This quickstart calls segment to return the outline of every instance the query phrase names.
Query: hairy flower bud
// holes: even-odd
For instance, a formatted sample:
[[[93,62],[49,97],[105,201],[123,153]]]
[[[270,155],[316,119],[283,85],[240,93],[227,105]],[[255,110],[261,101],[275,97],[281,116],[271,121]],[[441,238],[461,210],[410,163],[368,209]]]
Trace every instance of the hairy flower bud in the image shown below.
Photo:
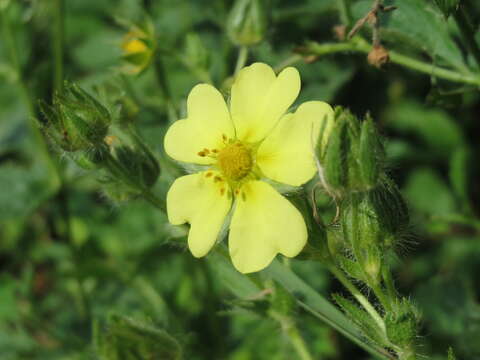
[[[349,111],[338,108],[336,110],[336,120],[325,151],[324,155],[320,157],[324,170],[324,176],[328,189],[340,198],[351,192],[366,191],[377,186],[380,176],[383,170],[384,153],[380,138],[370,117],[369,117],[361,124]]]
[[[236,45],[249,46],[256,44],[263,40],[267,27],[267,19],[264,4],[264,0],[237,0],[231,10],[227,22],[227,31],[230,38]]]
[[[66,84],[62,94],[56,94],[53,101],[53,106],[50,106],[45,103],[41,103],[41,109],[46,121],[45,131],[55,144],[64,150],[70,152],[81,150],[90,150],[103,144],[103,139],[107,135],[108,129],[111,123],[111,117],[109,111],[93,97],[78,86],[74,84]]]
[[[408,212],[399,191],[390,179],[384,179],[380,185],[370,191],[351,194],[345,201],[341,216],[341,222],[344,239],[350,245],[353,255],[365,273],[366,281],[378,283],[382,265],[384,252],[390,248],[401,232],[406,227],[408,220]]]

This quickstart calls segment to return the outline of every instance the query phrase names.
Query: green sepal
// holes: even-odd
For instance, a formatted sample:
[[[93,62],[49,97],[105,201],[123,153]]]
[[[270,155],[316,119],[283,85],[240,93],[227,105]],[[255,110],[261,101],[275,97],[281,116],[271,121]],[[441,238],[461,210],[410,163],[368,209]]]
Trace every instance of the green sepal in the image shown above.
[[[336,119],[334,127],[330,135],[327,147],[326,146],[325,154],[321,162],[324,169],[324,177],[327,185],[330,192],[334,192],[338,196],[344,192],[347,186],[347,178],[348,174],[347,161],[347,152],[350,146],[348,142],[347,129],[347,119],[343,116]],[[336,118],[338,114],[338,109],[336,109]]]
[[[385,155],[383,147],[375,125],[371,117],[369,116],[362,122],[359,146],[359,159],[360,173],[363,184],[362,187],[367,190],[376,187],[383,169],[384,159]]]
[[[392,311],[387,312],[385,318],[386,331],[389,340],[394,344],[404,347],[413,343],[415,339],[417,332],[419,317],[417,310],[405,297],[400,300],[397,300],[394,304]]]
[[[343,270],[352,278],[360,280],[364,280],[364,274],[362,269],[359,263],[344,256],[340,255],[338,255],[335,259],[337,260]]]

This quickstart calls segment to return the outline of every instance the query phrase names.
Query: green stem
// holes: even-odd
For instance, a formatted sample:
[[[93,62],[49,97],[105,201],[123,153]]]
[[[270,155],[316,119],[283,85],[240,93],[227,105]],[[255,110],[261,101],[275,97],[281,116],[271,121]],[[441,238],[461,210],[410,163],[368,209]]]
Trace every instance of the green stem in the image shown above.
[[[105,155],[105,162],[106,168],[110,170],[113,174],[121,174],[121,180],[128,186],[134,189],[139,190],[143,198],[155,207],[165,213],[166,213],[165,201],[157,197],[150,189],[144,188],[140,186],[136,182],[129,179],[129,175],[121,164],[107,151]]]
[[[375,308],[371,304],[368,300],[360,291],[345,275],[341,270],[334,266],[329,267],[329,269],[332,273],[345,287],[363,307],[367,312],[379,326],[381,330],[385,333],[386,331],[385,324],[382,318]]]
[[[349,1],[350,0],[337,0],[337,4],[341,23],[347,27],[351,25],[352,18],[350,10]]]
[[[391,310],[391,307],[389,299],[384,293],[383,290],[380,285],[376,284],[371,284],[371,283],[367,285],[369,285],[385,310],[387,312]]]
[[[413,70],[427,74],[431,76],[441,78],[446,80],[478,86],[480,86],[480,76],[478,75],[467,73],[461,73],[433,65],[398,53],[394,51],[390,51],[389,54],[391,62],[404,66]],[[326,43],[322,44],[314,42],[309,43],[302,52],[306,54],[316,55],[320,56],[345,52],[359,52],[368,54],[372,50],[372,46],[363,39],[359,37],[357,37],[348,42],[336,43]]]
[[[392,275],[389,268],[386,266],[384,266],[382,271],[382,275],[385,285],[388,295],[390,298],[392,300],[397,298],[397,292],[395,288],[393,280]]]
[[[63,87],[63,68],[64,46],[64,0],[54,0],[53,9],[54,13],[53,20],[53,45],[52,52],[53,50],[54,67],[53,82],[55,91],[61,92]]]
[[[248,47],[246,46],[241,46],[239,50],[236,66],[235,65],[234,75],[237,75],[240,70],[245,66],[248,56]]]
[[[173,102],[171,93],[170,88],[168,84],[167,77],[164,65],[160,53],[157,53],[155,57],[154,64],[155,73],[157,82],[162,92],[167,108],[168,116],[171,122],[172,122],[178,119],[178,116]]]
[[[299,356],[300,360],[313,360],[313,356],[310,353],[307,346],[298,329],[296,326],[292,325],[287,331],[288,336],[294,348]]]
[[[295,54],[290,56],[280,63],[274,67],[274,71],[277,73],[278,73],[285,68],[294,64],[302,60],[303,58],[304,57],[299,54]]]
[[[287,316],[281,314],[275,311],[270,311],[269,314],[272,318],[279,322],[284,332],[290,341],[293,347],[301,360],[312,360],[314,359],[310,352],[295,323],[293,319]]]
[[[460,4],[458,10],[453,13],[456,22],[469,49],[471,51],[472,55],[475,59],[476,63],[480,66],[480,48],[475,38],[475,30],[471,23],[471,22],[464,6],[464,5]]]

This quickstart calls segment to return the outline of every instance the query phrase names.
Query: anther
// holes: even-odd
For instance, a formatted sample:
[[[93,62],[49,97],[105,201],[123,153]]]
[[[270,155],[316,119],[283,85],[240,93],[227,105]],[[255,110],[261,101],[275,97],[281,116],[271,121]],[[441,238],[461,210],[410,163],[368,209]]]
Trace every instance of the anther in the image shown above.
[[[205,157],[206,155],[204,151],[201,151],[196,154],[199,155],[201,157]]]
[[[207,177],[207,178],[212,176],[214,174],[211,172],[207,172],[205,176]]]

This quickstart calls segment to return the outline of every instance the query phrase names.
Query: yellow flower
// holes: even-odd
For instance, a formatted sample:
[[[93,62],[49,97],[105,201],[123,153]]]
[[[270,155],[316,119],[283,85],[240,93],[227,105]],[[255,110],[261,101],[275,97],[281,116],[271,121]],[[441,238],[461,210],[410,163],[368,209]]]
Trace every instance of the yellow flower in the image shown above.
[[[310,180],[316,173],[313,151],[320,134],[325,135],[329,133],[333,124],[333,110],[328,104],[318,101],[311,101],[300,105],[294,113],[284,114],[297,97],[300,89],[300,77],[296,68],[288,67],[276,76],[272,68],[262,63],[256,63],[241,70],[233,83],[229,108],[219,91],[210,85],[200,84],[191,89],[187,102],[187,118],[175,122],[168,130],[164,143],[167,154],[174,159],[183,162],[203,165],[205,170],[176,179],[167,195],[167,209],[169,221],[175,225],[190,223],[188,242],[189,249],[195,257],[205,256],[214,245],[230,211],[232,211],[229,236],[229,250],[232,261],[237,270],[243,273],[259,271],[268,266],[278,252],[288,257],[295,257],[306,244],[308,233],[303,217],[297,209],[265,180],[269,179],[284,184],[299,186]]]
[[[123,58],[126,64],[121,68],[125,73],[135,75],[140,73],[146,69],[151,63],[155,45],[153,41],[153,35],[146,32],[137,27],[135,27],[125,35],[120,45],[123,53]]]

